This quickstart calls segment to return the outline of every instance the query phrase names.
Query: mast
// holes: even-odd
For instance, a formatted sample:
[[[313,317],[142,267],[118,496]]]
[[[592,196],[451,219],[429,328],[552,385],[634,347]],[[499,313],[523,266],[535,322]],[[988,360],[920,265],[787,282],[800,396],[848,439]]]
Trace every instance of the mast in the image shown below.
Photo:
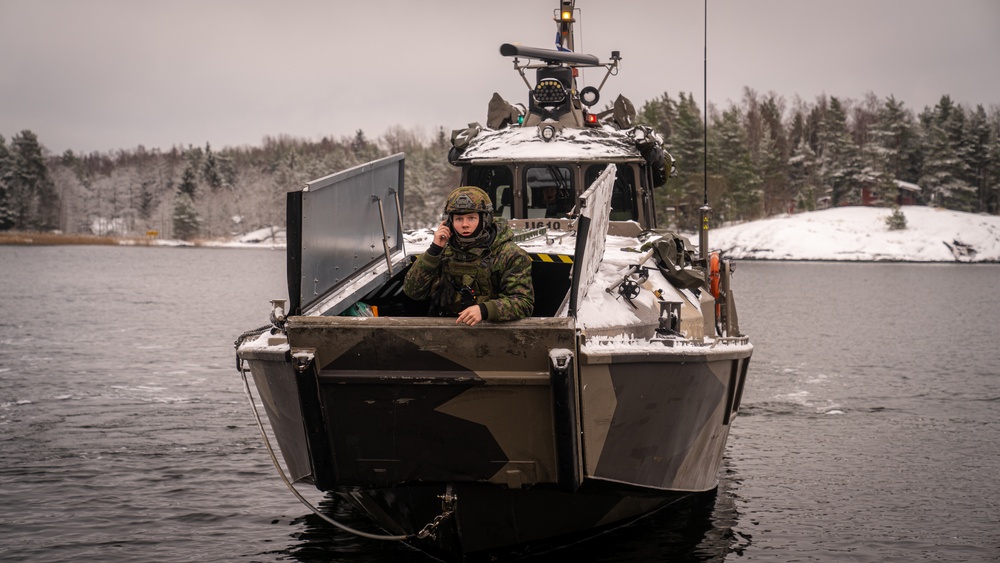
[[[701,222],[699,234],[699,257],[707,262],[709,254],[709,218],[712,210],[709,204],[708,191],[707,160],[708,147],[707,143],[708,139],[707,130],[708,126],[707,107],[707,0],[704,0],[704,38],[703,99],[704,122],[703,127],[704,142],[703,151],[703,205],[700,209],[701,215]]]
[[[563,51],[570,51],[575,52],[575,43],[573,29],[574,18],[575,0],[560,0],[560,8],[556,11],[554,19],[557,23],[558,33],[556,39],[557,49]]]
[[[560,0],[560,7],[556,11],[554,16],[557,26],[556,46],[557,50],[562,51],[575,52],[575,40],[573,26],[575,22],[574,12],[575,6],[575,0]],[[576,83],[577,73],[575,68],[572,77],[572,90],[577,92],[578,88]]]

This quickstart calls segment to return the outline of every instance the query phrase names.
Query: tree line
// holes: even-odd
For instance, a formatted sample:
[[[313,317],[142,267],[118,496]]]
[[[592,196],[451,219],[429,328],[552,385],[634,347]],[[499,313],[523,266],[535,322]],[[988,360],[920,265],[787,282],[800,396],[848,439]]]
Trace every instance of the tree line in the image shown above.
[[[460,173],[446,162],[449,142],[442,129],[430,140],[419,132],[394,127],[377,139],[370,141],[360,129],[353,137],[312,141],[285,136],[265,138],[260,146],[214,149],[209,145],[171,148],[168,152],[141,147],[107,153],[49,155],[32,131],[23,131],[13,136],[9,143],[0,135],[0,230],[45,231],[138,237],[154,230],[160,237],[190,240],[237,236],[264,227],[285,225],[285,193],[303,187],[308,181],[398,152],[407,154],[405,199],[407,228],[423,227],[441,212],[448,186],[457,185]]]
[[[706,183],[716,222],[745,221],[778,214],[834,206],[862,204],[862,190],[879,195],[880,203],[892,205],[899,191],[898,181],[920,186],[914,196],[918,203],[965,212],[1000,213],[1000,106],[968,108],[943,95],[936,105],[915,113],[894,97],[878,98],[873,93],[858,101],[823,95],[810,103],[797,98],[790,104],[774,93],[763,95],[746,88],[741,100],[721,108],[708,106],[707,164],[705,160],[704,115],[692,94],[681,93],[674,99],[668,94],[646,102],[639,111],[639,120],[655,129],[665,137],[668,149],[676,159],[676,176],[658,196],[658,209],[674,206],[676,225],[696,231]]]
[[[923,203],[962,211],[1000,213],[1000,106],[968,108],[946,97],[917,114],[892,97],[881,99],[871,94],[861,101],[821,96],[811,103],[796,99],[790,104],[772,92],[764,96],[746,88],[741,101],[708,108],[707,163],[705,157],[703,112],[691,94],[663,95],[642,105],[637,119],[661,132],[676,163],[676,177],[656,193],[660,224],[695,231],[706,182],[716,222],[745,221],[781,213],[860,203],[863,187],[891,202],[900,180],[921,186],[917,197]],[[434,223],[450,188],[458,184],[459,170],[446,163],[450,140],[442,128],[429,137],[420,131],[396,127],[371,140],[360,130],[352,137],[306,140],[285,136],[264,138],[260,146],[213,149],[210,144],[162,150],[139,148],[103,153],[50,155],[32,131],[21,131],[7,140],[0,134],[0,230],[41,231],[126,236],[156,231],[160,237],[186,239],[232,237],[264,227],[284,225],[285,193],[303,186],[307,181],[397,152],[406,153],[405,228],[418,228]]]

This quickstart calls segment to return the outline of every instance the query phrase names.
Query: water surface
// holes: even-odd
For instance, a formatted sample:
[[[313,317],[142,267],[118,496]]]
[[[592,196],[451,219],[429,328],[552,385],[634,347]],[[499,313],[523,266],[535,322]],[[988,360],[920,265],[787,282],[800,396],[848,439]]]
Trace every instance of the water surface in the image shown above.
[[[284,298],[284,253],[266,250],[88,247],[0,247],[0,559],[42,561],[430,561],[406,546],[359,540],[331,530],[285,491],[261,445],[235,366],[233,340],[243,331],[266,323],[269,298]],[[1000,265],[738,263],[735,280],[741,324],[756,345],[740,416],[735,420],[717,493],[696,497],[631,525],[562,551],[564,558],[593,561],[994,561],[1000,558],[1000,374],[996,319],[1000,314],[1000,295],[995,291]],[[351,510],[304,487],[303,492],[333,514],[360,528],[367,524]]]

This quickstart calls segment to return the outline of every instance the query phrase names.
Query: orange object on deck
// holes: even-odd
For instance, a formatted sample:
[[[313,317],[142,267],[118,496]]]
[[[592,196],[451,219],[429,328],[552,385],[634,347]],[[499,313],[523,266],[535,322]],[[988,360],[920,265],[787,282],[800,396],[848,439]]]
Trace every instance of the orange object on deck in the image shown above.
[[[713,252],[710,257],[710,272],[709,276],[710,286],[710,291],[714,298],[718,299],[719,295],[720,275],[720,258],[718,252]]]

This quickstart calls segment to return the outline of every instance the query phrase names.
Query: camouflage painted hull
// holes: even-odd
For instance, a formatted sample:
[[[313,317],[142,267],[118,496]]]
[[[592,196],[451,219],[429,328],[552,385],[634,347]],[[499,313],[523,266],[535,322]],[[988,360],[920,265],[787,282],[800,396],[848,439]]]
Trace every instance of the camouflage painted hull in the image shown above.
[[[496,557],[533,555],[590,537],[602,530],[625,524],[637,518],[668,506],[692,493],[678,493],[630,491],[621,486],[588,481],[575,494],[540,485],[531,489],[518,490],[477,483],[456,483],[450,491],[460,499],[461,507],[439,527],[435,537],[421,542],[417,547],[446,560],[463,561],[489,560]],[[386,529],[402,532],[399,522],[413,520],[428,522],[441,513],[440,486],[433,484],[370,490],[338,494]]]
[[[571,536],[627,521],[657,509],[683,495],[715,489],[731,419],[738,408],[752,347],[736,343],[695,350],[675,349],[662,345],[646,350],[593,349],[581,343],[572,318],[530,318],[511,323],[474,326],[477,338],[468,338],[470,327],[456,326],[452,319],[318,317],[289,317],[286,337],[265,337],[242,345],[238,355],[247,362],[292,478],[343,496],[391,533],[414,534],[443,512],[440,496],[448,490],[457,498],[453,514],[420,547],[458,559]]]

